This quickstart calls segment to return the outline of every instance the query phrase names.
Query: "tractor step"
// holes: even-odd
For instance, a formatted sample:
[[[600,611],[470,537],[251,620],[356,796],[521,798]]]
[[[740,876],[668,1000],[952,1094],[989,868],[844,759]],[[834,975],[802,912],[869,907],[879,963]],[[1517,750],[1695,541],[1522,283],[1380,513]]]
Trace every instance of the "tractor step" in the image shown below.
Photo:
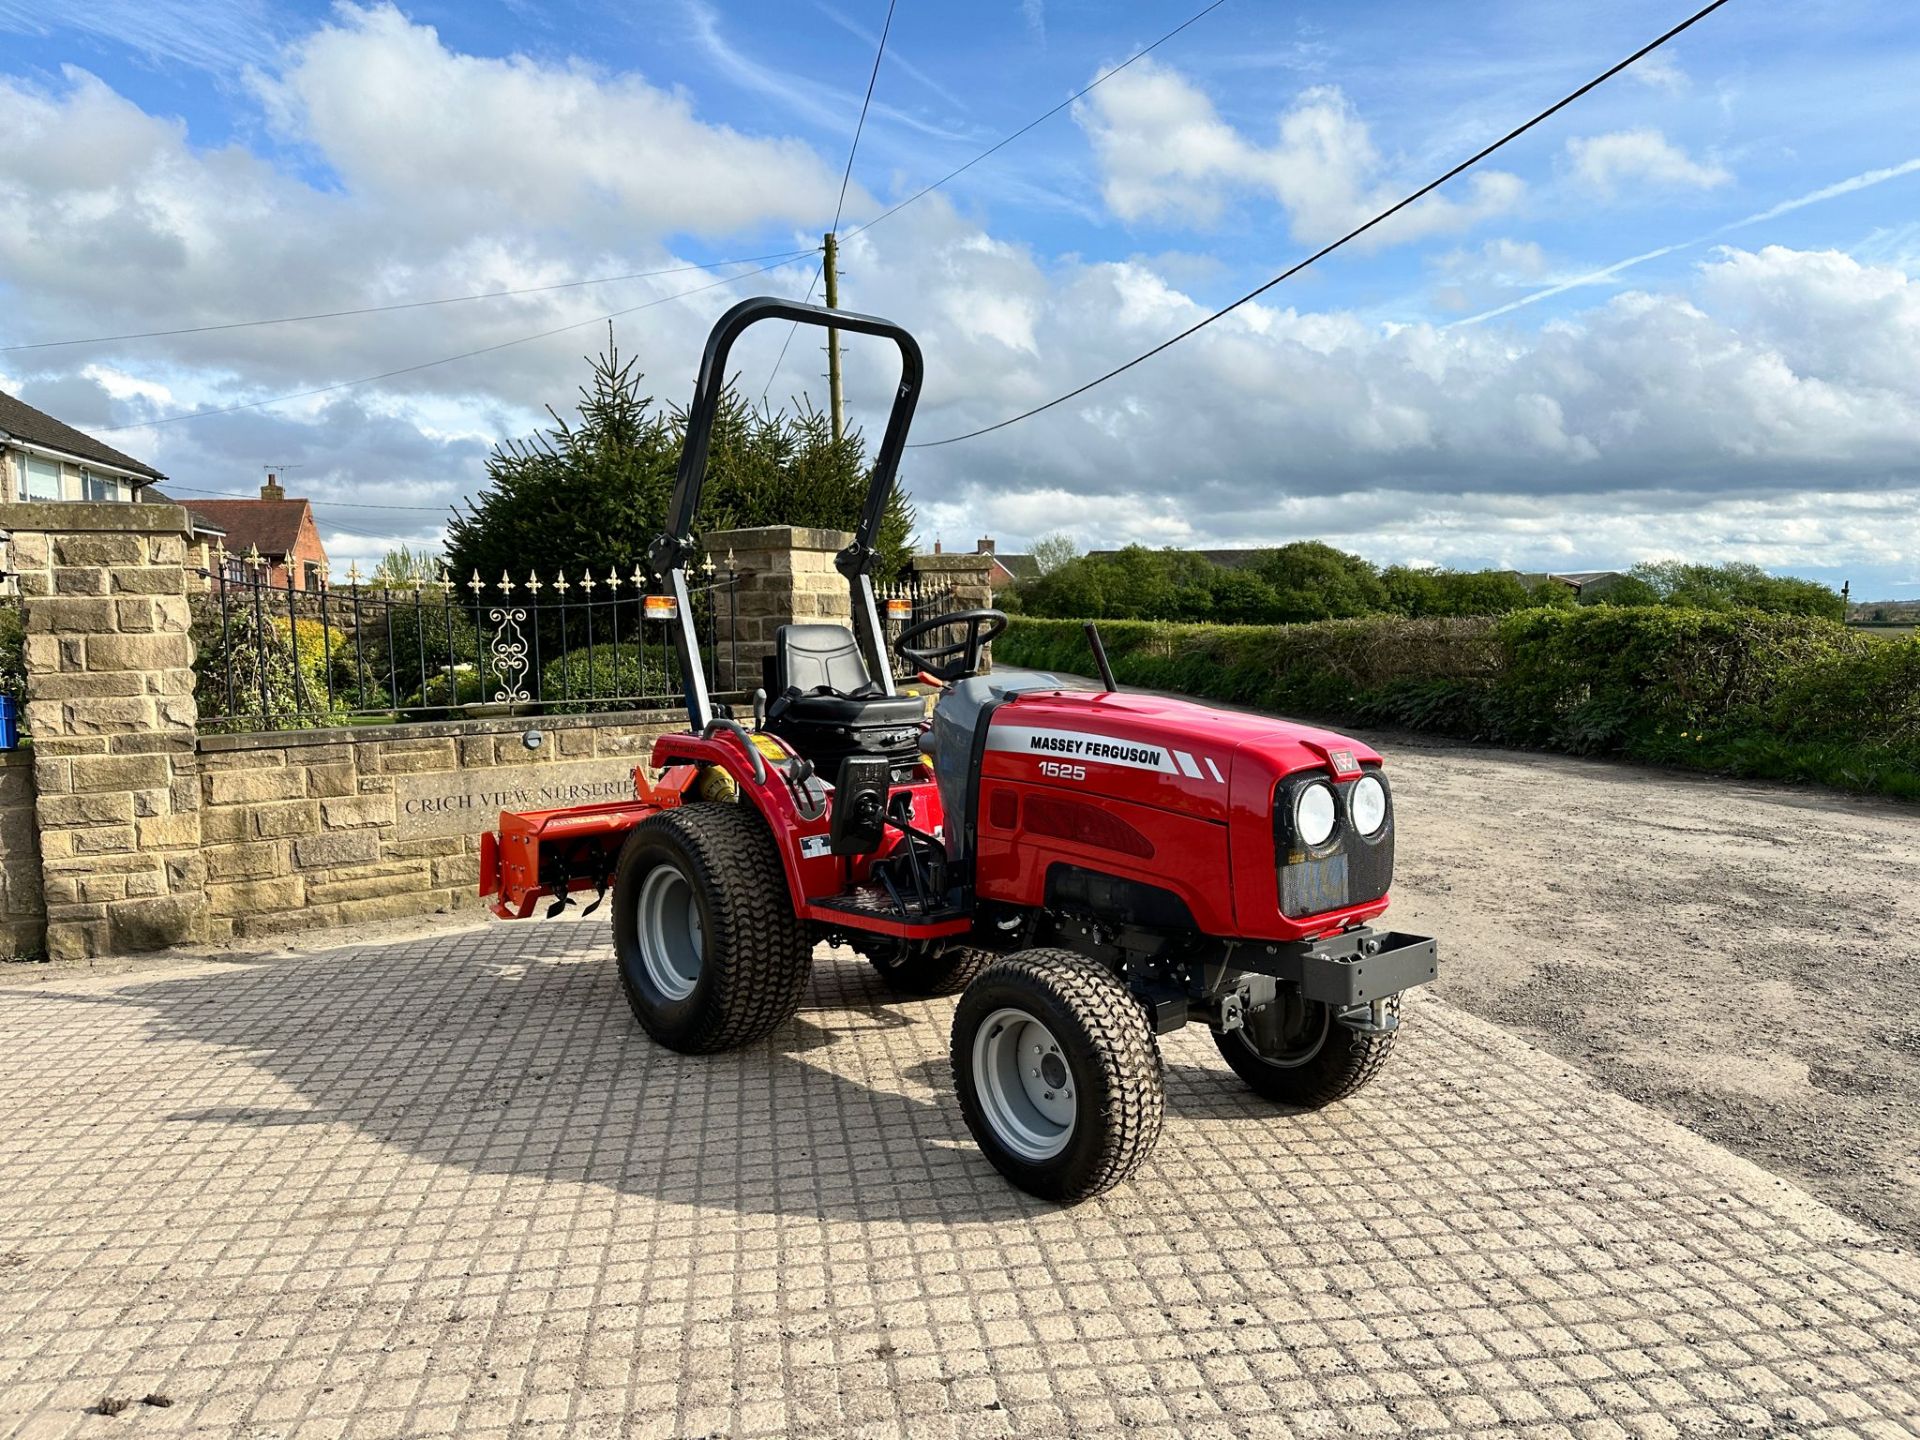
[[[871,885],[812,901],[806,906],[810,919],[861,931],[915,939],[942,938],[971,930],[973,917],[966,911],[945,905],[925,913],[909,902],[902,905],[883,886]]]

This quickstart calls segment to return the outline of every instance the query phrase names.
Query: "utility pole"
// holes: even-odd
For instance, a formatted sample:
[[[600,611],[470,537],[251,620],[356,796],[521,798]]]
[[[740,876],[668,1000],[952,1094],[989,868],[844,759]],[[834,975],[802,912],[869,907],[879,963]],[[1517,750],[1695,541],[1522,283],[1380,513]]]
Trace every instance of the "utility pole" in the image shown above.
[[[829,327],[827,337],[829,369],[830,413],[833,440],[837,443],[844,438],[844,407],[842,389],[841,360],[837,329]],[[838,309],[837,262],[837,235],[830,230],[824,237],[824,256],[825,304],[828,309]]]

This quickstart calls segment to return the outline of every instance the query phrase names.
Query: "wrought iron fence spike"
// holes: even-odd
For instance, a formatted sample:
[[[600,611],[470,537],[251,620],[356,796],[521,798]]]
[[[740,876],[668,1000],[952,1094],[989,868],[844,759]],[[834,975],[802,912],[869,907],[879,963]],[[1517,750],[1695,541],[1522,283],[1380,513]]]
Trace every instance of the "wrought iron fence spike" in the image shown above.
[[[556,580],[553,588],[564,596],[564,594],[569,587],[563,569],[558,571]]]
[[[506,569],[503,568],[500,584],[501,594],[509,596],[515,588]]]
[[[581,586],[590,596],[591,591],[595,585],[590,568],[579,582]]]
[[[543,583],[537,579],[537,572],[530,570],[528,579],[524,587],[531,594],[536,596]]]
[[[645,577],[640,567],[636,564],[632,577],[632,582],[638,590],[644,591],[646,587],[646,582]]]
[[[472,577],[468,584],[475,594],[477,598],[483,587],[483,585],[478,574],[477,567],[472,571]]]
[[[609,575],[606,583],[617,592],[621,582],[616,570],[613,566],[610,565]]]

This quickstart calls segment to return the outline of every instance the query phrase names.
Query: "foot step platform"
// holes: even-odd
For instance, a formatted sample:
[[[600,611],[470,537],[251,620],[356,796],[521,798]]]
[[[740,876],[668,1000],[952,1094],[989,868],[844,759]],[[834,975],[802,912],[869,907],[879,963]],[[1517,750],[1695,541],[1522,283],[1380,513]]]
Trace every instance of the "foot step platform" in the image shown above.
[[[936,938],[961,933],[971,928],[971,916],[964,910],[943,906],[923,914],[911,900],[903,897],[904,904],[898,904],[883,886],[871,885],[808,902],[809,917],[823,923],[844,925],[848,928],[913,938]]]

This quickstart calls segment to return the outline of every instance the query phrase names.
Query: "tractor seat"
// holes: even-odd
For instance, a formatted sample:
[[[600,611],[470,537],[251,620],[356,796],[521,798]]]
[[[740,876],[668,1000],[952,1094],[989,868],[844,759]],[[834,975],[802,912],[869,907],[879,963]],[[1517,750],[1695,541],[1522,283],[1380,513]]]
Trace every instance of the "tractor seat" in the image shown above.
[[[772,700],[765,729],[786,739],[800,754],[813,761],[826,780],[836,777],[840,759],[849,754],[881,754],[908,770],[917,763],[919,733],[924,714],[922,701],[913,696],[889,696],[871,677],[852,632],[843,625],[815,623],[782,625],[776,632],[774,654],[764,660],[766,688]]]

